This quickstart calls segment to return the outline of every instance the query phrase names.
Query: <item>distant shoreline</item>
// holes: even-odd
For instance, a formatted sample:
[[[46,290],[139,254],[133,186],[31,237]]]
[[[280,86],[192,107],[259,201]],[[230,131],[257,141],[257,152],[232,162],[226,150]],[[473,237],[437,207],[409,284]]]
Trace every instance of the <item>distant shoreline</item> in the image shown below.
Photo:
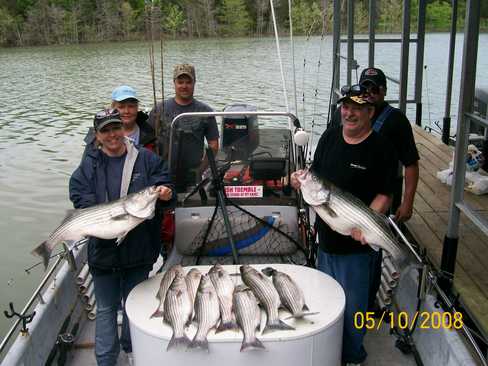
[[[19,49],[35,47],[48,47],[71,46],[97,44],[113,43],[136,42],[151,42],[145,37],[141,37],[139,38],[135,37],[130,39],[94,40],[88,40],[83,42],[63,43],[39,44],[13,45],[0,45],[0,49]],[[244,38],[253,39],[259,39],[274,38],[272,34],[259,36],[248,36],[244,35],[240,36],[222,36],[200,37],[168,37],[166,36],[162,39],[166,42],[181,41],[209,40],[216,39],[240,39]],[[382,32],[380,33],[376,33],[376,38],[379,38],[383,35],[391,36],[394,35],[401,35],[401,32]],[[431,34],[436,34],[449,33],[449,30],[438,30],[434,31],[430,31],[426,32],[426,35]],[[354,34],[360,38],[366,38],[368,34],[367,32],[358,32]],[[479,34],[488,34],[488,29],[480,30]],[[279,35],[281,38],[290,36],[285,32]],[[312,37],[320,37],[322,34],[313,34]],[[465,32],[458,30],[457,35],[461,35]],[[295,35],[295,37],[308,37],[305,35]],[[159,38],[154,40],[154,42],[159,43]],[[325,35],[330,37],[333,35],[329,33]],[[417,32],[412,32],[414,36]]]

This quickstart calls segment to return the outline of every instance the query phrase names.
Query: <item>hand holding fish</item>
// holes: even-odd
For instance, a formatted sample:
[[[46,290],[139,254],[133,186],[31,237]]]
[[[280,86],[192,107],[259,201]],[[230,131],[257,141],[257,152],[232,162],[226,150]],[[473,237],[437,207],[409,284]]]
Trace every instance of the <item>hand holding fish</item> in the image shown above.
[[[395,214],[395,221],[398,223],[402,223],[408,221],[411,217],[413,213],[413,209],[412,205],[407,205],[406,202],[402,202],[402,203],[398,208]]]
[[[362,233],[362,231],[358,228],[353,228],[352,227],[350,236],[355,240],[359,242],[363,245],[367,245],[368,244]]]
[[[300,189],[301,184],[299,178],[303,178],[306,175],[307,171],[308,170],[297,170],[291,174],[290,181],[291,186],[295,189],[297,190]]]
[[[159,192],[159,199],[163,201],[169,201],[172,197],[172,189],[166,186],[163,185],[158,187],[157,188]]]

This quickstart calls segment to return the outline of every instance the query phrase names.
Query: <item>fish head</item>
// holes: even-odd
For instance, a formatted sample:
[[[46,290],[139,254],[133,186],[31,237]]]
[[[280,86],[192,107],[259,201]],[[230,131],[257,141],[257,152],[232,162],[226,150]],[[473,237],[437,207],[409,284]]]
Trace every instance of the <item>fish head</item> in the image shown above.
[[[195,279],[198,279],[202,277],[202,273],[197,269],[196,268],[192,268],[188,273],[188,276]]]
[[[176,272],[175,276],[171,284],[170,289],[175,290],[177,290],[186,289],[186,285],[184,273]]]
[[[244,284],[239,284],[241,285],[237,285],[234,289],[234,293],[241,292],[243,292],[249,290],[249,288]]]
[[[252,269],[252,267],[248,265],[241,265],[239,269],[240,269],[241,275],[245,275],[245,274],[250,272]]]
[[[198,287],[198,291],[201,292],[206,292],[212,289],[213,287],[213,285],[210,278],[208,274],[206,274],[201,277],[200,282]]]
[[[210,268],[209,273],[217,273],[223,271],[223,268],[221,264],[217,263],[215,265]]]
[[[129,214],[133,216],[138,218],[147,219],[153,217],[155,209],[155,204],[159,196],[159,189],[155,186],[152,186],[140,191],[127,196],[124,203],[124,207]]]
[[[326,182],[322,180],[314,174],[309,171],[305,174],[296,177],[300,183],[300,189],[302,193],[304,199],[309,205],[313,206],[317,206],[321,205],[325,203],[329,200],[330,194],[330,186]]]

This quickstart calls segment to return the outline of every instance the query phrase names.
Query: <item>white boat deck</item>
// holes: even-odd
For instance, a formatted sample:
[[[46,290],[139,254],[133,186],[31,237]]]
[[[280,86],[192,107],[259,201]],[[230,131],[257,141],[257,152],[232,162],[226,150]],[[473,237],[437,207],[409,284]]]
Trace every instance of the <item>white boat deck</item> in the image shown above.
[[[396,338],[389,334],[389,327],[384,325],[377,331],[372,331],[368,332],[365,338],[365,346],[368,353],[368,357],[366,361],[362,366],[393,366],[397,365],[406,366],[415,366],[416,364],[412,355],[404,355],[395,345]],[[94,354],[94,341],[95,321],[88,321],[82,332],[76,342],[73,350],[69,353],[66,366],[96,366],[96,362]],[[128,358],[122,350],[119,355],[118,366],[129,366]]]

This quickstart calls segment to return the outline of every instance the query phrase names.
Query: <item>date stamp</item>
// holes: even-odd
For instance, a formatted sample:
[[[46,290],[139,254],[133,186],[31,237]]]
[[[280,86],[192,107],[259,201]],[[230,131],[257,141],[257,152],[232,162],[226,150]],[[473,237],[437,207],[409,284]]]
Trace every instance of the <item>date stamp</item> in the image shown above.
[[[354,315],[354,327],[358,329],[379,330],[384,322],[391,329],[395,328],[412,330],[416,326],[420,329],[460,329],[463,325],[463,314],[459,312],[442,312],[438,311],[430,312],[425,311],[417,312],[411,314],[407,312],[403,311],[397,313],[384,311],[379,318],[374,318],[374,312],[356,312]]]

